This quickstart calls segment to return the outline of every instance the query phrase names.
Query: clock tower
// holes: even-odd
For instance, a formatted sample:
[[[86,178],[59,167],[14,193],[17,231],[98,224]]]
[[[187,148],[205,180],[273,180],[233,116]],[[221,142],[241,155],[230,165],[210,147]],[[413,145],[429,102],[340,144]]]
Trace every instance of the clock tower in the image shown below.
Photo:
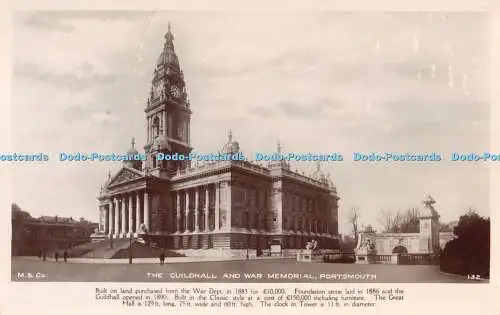
[[[184,160],[161,160],[162,155],[171,155],[177,153],[181,155],[188,155],[192,149],[190,145],[190,123],[191,115],[190,104],[187,95],[183,73],[179,65],[179,61],[174,49],[174,38],[169,23],[167,32],[165,36],[165,43],[154,70],[150,93],[145,111],[147,123],[147,139],[145,147],[147,158],[145,169],[147,173],[166,179],[181,170],[189,166],[189,162]]]

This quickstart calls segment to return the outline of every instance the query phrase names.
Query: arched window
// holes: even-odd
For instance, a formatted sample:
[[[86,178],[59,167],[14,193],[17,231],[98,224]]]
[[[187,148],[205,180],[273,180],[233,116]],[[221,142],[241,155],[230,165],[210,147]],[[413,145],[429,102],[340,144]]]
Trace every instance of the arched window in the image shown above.
[[[159,136],[160,126],[159,118],[157,117],[156,116],[153,120],[152,128],[153,132],[153,135],[155,138]]]

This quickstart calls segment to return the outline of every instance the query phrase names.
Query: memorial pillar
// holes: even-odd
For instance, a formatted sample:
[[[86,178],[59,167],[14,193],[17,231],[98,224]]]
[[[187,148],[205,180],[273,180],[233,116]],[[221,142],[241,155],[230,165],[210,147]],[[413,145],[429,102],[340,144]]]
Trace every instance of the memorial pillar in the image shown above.
[[[205,217],[205,221],[204,226],[205,224],[205,229],[204,229],[207,233],[209,230],[209,191],[209,186],[207,185],[208,186],[204,186],[205,190],[205,200],[204,209]]]
[[[195,201],[194,209],[195,221],[195,226],[194,230],[195,232],[199,232],[199,200],[200,196],[199,191],[199,187],[196,187],[195,190]]]

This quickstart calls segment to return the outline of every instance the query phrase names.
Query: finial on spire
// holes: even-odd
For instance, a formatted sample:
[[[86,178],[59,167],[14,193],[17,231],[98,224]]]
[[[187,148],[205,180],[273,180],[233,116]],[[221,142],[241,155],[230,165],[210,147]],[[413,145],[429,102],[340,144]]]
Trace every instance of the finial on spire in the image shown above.
[[[173,45],[172,41],[174,40],[173,35],[171,31],[171,23],[169,20],[168,24],[168,28],[167,32],[164,37],[166,40],[166,44],[169,45]]]
[[[282,147],[281,143],[278,139],[277,144],[277,153],[281,153]]]
[[[436,203],[436,201],[430,196],[432,195],[427,195],[425,201],[424,199],[423,204],[427,207],[431,206],[431,205]]]
[[[135,139],[133,136],[131,140],[131,146],[133,150],[135,147]]]
[[[228,135],[228,141],[231,142],[232,142],[232,135],[233,137],[232,132],[230,128]]]

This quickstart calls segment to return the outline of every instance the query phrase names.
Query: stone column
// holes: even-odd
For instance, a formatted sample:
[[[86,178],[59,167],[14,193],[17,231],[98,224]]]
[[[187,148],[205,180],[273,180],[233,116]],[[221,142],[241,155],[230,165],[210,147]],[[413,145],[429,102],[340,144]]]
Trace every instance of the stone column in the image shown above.
[[[209,187],[208,185],[204,187],[205,189],[205,202],[204,206],[205,220],[205,229],[204,229],[207,233],[209,230]]]
[[[214,230],[217,231],[220,229],[220,183],[217,182],[215,185],[215,225]]]
[[[167,137],[167,112],[165,111],[163,111],[163,133],[164,137]]]
[[[103,215],[104,209],[103,205],[100,204],[99,207],[99,218],[98,231],[102,231],[105,230],[104,213]]]
[[[187,190],[186,193],[185,212],[185,232],[189,232],[190,222],[190,208],[189,210],[190,204],[190,197],[189,190]]]
[[[152,129],[151,122],[151,118],[148,118],[147,120],[147,124],[148,126],[147,131],[148,143],[151,142],[152,138],[152,132],[151,127]]]
[[[195,189],[195,203],[194,207],[195,223],[195,227],[194,231],[197,232],[199,232],[199,200],[200,196],[199,191],[199,187],[198,187],[196,188]]]
[[[131,193],[129,196],[128,219],[128,226],[129,234],[132,235],[133,235],[134,232],[133,227],[133,197]]]
[[[111,200],[108,204],[108,210],[109,208],[108,215],[108,228],[107,232],[110,236],[112,234],[113,228],[113,203]]]
[[[176,232],[180,232],[181,228],[181,191],[177,191],[176,194]]]
[[[115,236],[117,236],[119,233],[119,214],[120,210],[119,206],[119,202],[118,198],[115,198],[114,201],[115,204],[114,209],[115,220],[114,225],[114,231],[113,231]]]
[[[150,203],[149,196],[148,192],[144,192],[144,223],[146,227],[148,232],[150,231]]]
[[[141,223],[141,208],[140,195],[141,194],[137,193],[136,198],[136,224],[135,228],[136,232],[139,230]]]
[[[122,200],[121,210],[122,214],[121,234],[125,235],[126,233],[126,224],[127,220],[126,211],[126,197],[123,197]]]
[[[106,233],[108,233],[109,218],[109,214],[108,204],[105,204],[104,207],[104,212],[103,217],[104,215],[104,220],[103,224],[104,224],[103,228],[103,232]]]

